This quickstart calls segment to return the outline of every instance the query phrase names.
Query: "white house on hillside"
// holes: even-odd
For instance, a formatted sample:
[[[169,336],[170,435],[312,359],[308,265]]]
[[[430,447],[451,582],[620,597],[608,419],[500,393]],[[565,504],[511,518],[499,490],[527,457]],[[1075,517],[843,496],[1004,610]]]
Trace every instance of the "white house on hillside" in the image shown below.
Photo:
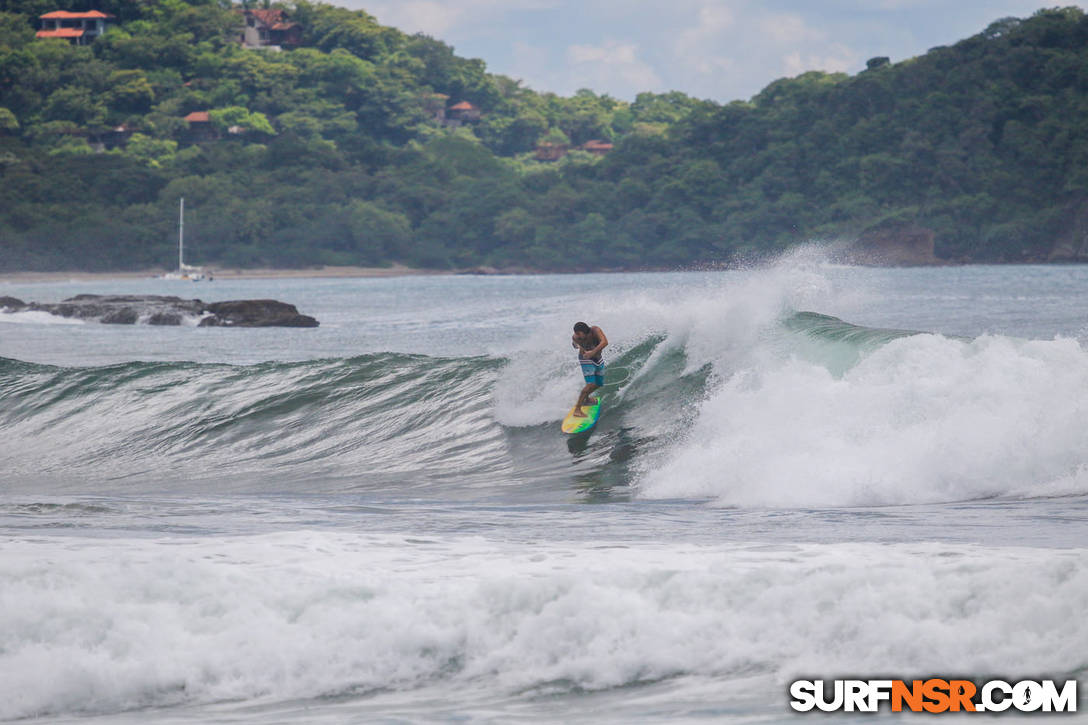
[[[84,12],[73,12],[59,10],[40,15],[41,29],[36,32],[37,38],[58,38],[67,39],[71,43],[77,45],[86,45],[105,32],[107,23],[115,16],[95,10]]]

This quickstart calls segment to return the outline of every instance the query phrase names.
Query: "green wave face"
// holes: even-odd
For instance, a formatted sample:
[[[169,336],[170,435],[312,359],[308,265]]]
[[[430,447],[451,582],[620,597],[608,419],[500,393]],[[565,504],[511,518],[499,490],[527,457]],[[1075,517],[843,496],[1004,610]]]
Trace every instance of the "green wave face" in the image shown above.
[[[9,361],[0,362],[0,432],[17,445],[6,446],[0,461],[22,481],[45,480],[65,488],[81,488],[87,481],[139,486],[158,481],[168,487],[187,483],[258,489],[288,481],[294,489],[320,477],[352,478],[401,470],[422,469],[442,461],[463,462],[495,437],[486,412],[486,387],[480,383],[503,362],[484,359],[449,360],[397,355],[371,355],[356,358],[237,366],[182,363],[132,363],[94,368],[60,368]],[[447,430],[452,419],[471,431],[467,441]]]
[[[875,328],[864,327],[845,322],[839,318],[815,312],[798,311],[783,319],[783,325],[786,329],[808,335],[825,341],[850,343],[860,349],[873,349],[896,339],[923,333],[919,331]]]
[[[911,330],[873,328],[855,325],[832,316],[810,311],[798,311],[785,316],[781,323],[781,330],[786,336],[786,345],[795,353],[824,367],[839,377],[859,362],[863,356],[895,340],[925,333]]]

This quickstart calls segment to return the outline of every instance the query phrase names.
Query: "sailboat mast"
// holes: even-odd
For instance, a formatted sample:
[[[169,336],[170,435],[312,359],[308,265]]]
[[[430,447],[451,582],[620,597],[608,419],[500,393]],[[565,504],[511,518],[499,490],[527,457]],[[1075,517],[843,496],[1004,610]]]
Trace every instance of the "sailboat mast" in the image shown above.
[[[181,196],[179,206],[179,251],[179,271],[184,269],[183,256],[183,239],[184,217],[184,198]]]

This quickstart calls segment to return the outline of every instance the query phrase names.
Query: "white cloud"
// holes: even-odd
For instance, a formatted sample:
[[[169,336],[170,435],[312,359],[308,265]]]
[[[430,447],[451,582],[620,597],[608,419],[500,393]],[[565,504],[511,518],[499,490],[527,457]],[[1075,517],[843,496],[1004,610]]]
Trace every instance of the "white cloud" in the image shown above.
[[[805,22],[799,15],[793,14],[780,13],[763,16],[756,19],[756,24],[761,34],[767,39],[777,44],[795,46],[803,43],[820,42],[825,38],[824,34],[807,26]]]
[[[727,5],[715,0],[699,0],[694,3],[679,3],[686,8],[685,26],[673,35],[673,42],[666,44],[669,52],[658,59],[655,68],[668,84],[699,96],[728,100],[753,95],[773,79],[786,75],[794,76],[809,70],[839,71],[852,69],[858,62],[859,54],[824,28],[815,25],[800,12],[776,12],[750,0],[735,0]]]
[[[553,9],[562,4],[562,0],[342,0],[347,7],[363,9],[384,25],[390,25],[408,33],[422,32],[442,40],[448,40],[444,35],[451,32],[459,32],[474,26],[486,27],[502,23],[505,15],[514,11]]]
[[[675,34],[673,41],[669,46],[677,64],[693,73],[707,76],[729,71],[735,67],[733,59],[721,53],[722,49],[729,50],[729,44],[721,42],[728,32],[734,29],[736,16],[732,9],[727,6],[712,2],[707,2],[699,7],[694,17],[694,24]]]
[[[860,54],[841,42],[835,42],[826,30],[810,26],[800,15],[791,13],[779,13],[760,18],[759,25],[761,31],[781,53],[777,69],[786,76],[794,76],[813,70],[840,72],[849,70],[858,63]]]
[[[567,58],[571,71],[578,79],[577,86],[605,90],[616,87],[623,88],[622,95],[631,95],[640,91],[660,90],[661,79],[651,66],[638,57],[638,45],[608,40],[602,45],[573,45],[567,48]]]
[[[698,11],[698,29],[710,33],[719,32],[735,25],[735,13],[727,6],[714,3],[709,3],[701,6]]]
[[[408,0],[403,2],[381,3],[368,3],[366,7],[367,12],[375,16],[380,23],[393,26],[410,33],[420,32],[440,38],[450,30],[459,24],[467,10],[467,6],[433,0]]]
[[[676,90],[721,101],[750,97],[777,78],[813,70],[857,72],[869,56],[890,56],[894,62],[977,33],[998,17],[1030,15],[1043,0],[811,0],[670,0],[666,3],[659,0],[328,0],[366,10],[383,22],[409,32],[424,32],[453,45],[460,56],[482,58],[491,71],[523,79],[533,89],[568,94],[583,86],[626,99],[641,91]]]
[[[847,72],[854,68],[859,54],[844,46],[830,48],[830,53],[825,55],[815,54],[803,55],[799,52],[787,53],[782,59],[782,66],[785,76],[795,76],[813,70],[818,70],[828,72]]]

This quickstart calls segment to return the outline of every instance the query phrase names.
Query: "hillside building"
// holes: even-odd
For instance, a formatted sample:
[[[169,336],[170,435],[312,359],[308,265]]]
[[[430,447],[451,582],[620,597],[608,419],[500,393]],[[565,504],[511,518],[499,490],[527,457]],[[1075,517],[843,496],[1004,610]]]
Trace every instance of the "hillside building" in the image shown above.
[[[459,125],[460,123],[480,121],[482,115],[480,109],[467,101],[461,101],[449,107],[446,111],[446,121],[447,125]]]
[[[599,156],[604,156],[613,150],[614,145],[611,143],[599,140],[591,140],[583,144],[581,149],[589,153]]]
[[[183,119],[188,125],[188,137],[190,141],[195,142],[209,141],[217,139],[219,135],[215,126],[211,121],[209,111],[195,111],[190,113]]]
[[[39,38],[58,38],[67,40],[74,45],[87,45],[106,32],[107,25],[115,16],[95,10],[84,12],[73,12],[57,10],[39,16],[40,28],[35,35]]]
[[[286,11],[279,9],[245,9],[240,11],[244,18],[240,41],[243,47],[253,49],[281,50],[285,47],[292,48],[299,46],[302,41],[302,26],[289,20]]]

